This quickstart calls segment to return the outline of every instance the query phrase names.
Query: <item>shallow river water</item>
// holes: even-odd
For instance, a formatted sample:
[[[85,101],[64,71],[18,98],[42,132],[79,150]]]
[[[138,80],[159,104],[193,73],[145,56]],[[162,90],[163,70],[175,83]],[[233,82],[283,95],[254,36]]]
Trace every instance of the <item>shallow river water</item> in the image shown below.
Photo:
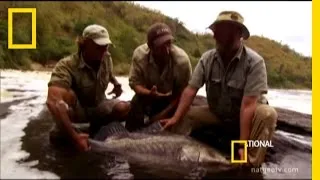
[[[1,134],[1,166],[0,179],[33,178],[47,179],[58,178],[97,178],[120,179],[145,178],[155,177],[150,173],[136,166],[130,164],[123,159],[114,157],[109,157],[107,162],[101,162],[101,158],[91,154],[81,155],[68,151],[68,149],[58,149],[50,145],[48,139],[48,133],[53,123],[37,118],[42,109],[43,109],[47,91],[47,83],[50,77],[50,72],[26,72],[7,70],[1,70],[1,100],[0,112]],[[276,163],[264,163],[262,172],[264,178],[293,179],[311,179],[311,153],[304,153],[300,151],[291,152],[280,152],[285,155]],[[312,97],[311,91],[293,90],[285,90],[271,89],[268,94],[270,105],[310,114],[312,109]],[[303,144],[311,149],[311,137],[294,134],[283,131],[276,131],[278,135],[287,137],[288,141],[295,141]],[[134,92],[128,87],[128,79],[125,77],[117,77],[123,86],[124,92],[120,97],[121,100],[130,100]],[[204,87],[197,93],[200,95],[205,95]],[[112,88],[111,84],[106,92],[109,92]]]

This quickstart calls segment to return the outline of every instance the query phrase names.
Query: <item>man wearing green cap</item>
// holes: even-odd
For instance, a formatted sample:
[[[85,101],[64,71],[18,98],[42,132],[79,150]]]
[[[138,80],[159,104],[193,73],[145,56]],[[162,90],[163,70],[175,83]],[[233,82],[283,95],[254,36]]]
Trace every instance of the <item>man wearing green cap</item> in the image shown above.
[[[122,90],[121,86],[114,76],[112,70],[113,67],[111,55],[108,51],[109,45],[112,44],[107,29],[97,24],[87,26],[83,31],[83,35],[78,39],[78,52],[62,59],[57,63],[52,72],[50,80],[48,84],[48,89],[47,106],[54,118],[56,123],[56,128],[51,134],[53,138],[55,134],[62,135],[73,142],[79,150],[88,150],[87,138],[87,134],[78,133],[72,127],[71,122],[75,123],[84,122],[90,122],[90,135],[92,135],[98,130],[100,125],[109,122],[114,119],[120,119],[126,115],[129,111],[130,107],[129,103],[122,102],[116,98],[122,94]],[[109,83],[110,81],[114,86],[113,90],[108,94],[115,94],[114,99],[107,99],[105,93]]]
[[[154,23],[149,29],[147,35],[147,43],[141,45],[135,49],[133,53],[131,69],[129,75],[129,85],[134,90],[135,94],[131,102],[131,107],[132,107],[126,122],[126,127],[130,132],[145,126],[144,117],[148,117],[151,122],[164,118],[169,117],[169,114],[174,112],[182,91],[187,85],[192,73],[191,64],[188,56],[184,50],[173,44],[173,36],[170,28],[165,23]]]
[[[244,45],[242,39],[247,40],[250,35],[249,31],[243,23],[244,19],[238,12],[230,11],[224,11],[219,14],[216,20],[209,28],[213,31],[216,44],[216,48],[205,52],[200,59],[195,69],[188,86],[184,89],[176,112],[171,118],[161,120],[165,129],[170,127],[173,132],[184,134],[190,134],[192,130],[208,125],[212,125],[227,127],[226,131],[236,131],[238,135],[234,140],[271,140],[273,134],[276,126],[277,116],[275,109],[269,106],[266,99],[263,94],[266,94],[268,89],[267,82],[267,74],[264,59],[255,51]],[[264,160],[266,152],[266,148],[248,148],[248,161],[250,165],[259,166]],[[192,107],[188,110],[197,92],[205,83],[208,105]],[[240,146],[238,153],[242,160],[244,156],[244,149]]]

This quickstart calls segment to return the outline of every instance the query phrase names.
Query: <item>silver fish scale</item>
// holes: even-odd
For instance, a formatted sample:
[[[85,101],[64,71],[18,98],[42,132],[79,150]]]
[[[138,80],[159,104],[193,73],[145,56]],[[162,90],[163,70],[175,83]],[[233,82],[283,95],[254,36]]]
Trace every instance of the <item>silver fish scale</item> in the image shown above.
[[[116,150],[123,151],[130,153],[134,152],[139,153],[150,154],[160,156],[173,158],[179,161],[193,161],[196,159],[194,158],[191,159],[184,155],[186,152],[181,151],[183,147],[190,146],[196,145],[185,139],[178,136],[167,136],[159,135],[149,136],[141,134],[132,134],[132,136],[120,139],[116,138],[107,139],[105,143],[112,147]],[[197,147],[192,149],[198,149]],[[197,152],[198,155],[201,152]],[[183,158],[180,157],[185,157]]]
[[[175,164],[180,168],[190,169],[199,166],[213,167],[216,166],[228,166],[229,162],[218,152],[214,149],[203,144],[187,136],[185,136],[167,133],[149,134],[142,132],[135,133],[119,133],[108,137],[105,141],[101,143],[107,151],[126,157],[132,162],[141,163],[145,165],[150,164],[160,164],[164,167],[170,167]]]

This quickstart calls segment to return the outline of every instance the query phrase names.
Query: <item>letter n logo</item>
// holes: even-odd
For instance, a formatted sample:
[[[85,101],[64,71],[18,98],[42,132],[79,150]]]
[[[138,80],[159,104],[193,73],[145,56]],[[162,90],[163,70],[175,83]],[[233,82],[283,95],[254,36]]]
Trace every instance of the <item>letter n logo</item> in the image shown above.
[[[232,140],[231,143],[231,163],[247,163],[247,141],[245,140]],[[245,145],[244,146],[244,159],[242,160],[238,160],[234,159],[234,157],[235,159],[234,154],[238,154],[238,152],[235,152],[234,145],[235,144],[237,144],[236,143]]]

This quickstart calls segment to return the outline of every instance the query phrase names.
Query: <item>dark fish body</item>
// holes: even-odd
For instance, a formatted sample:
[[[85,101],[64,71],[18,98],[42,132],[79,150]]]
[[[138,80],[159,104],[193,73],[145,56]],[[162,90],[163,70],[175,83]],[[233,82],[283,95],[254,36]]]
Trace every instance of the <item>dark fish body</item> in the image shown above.
[[[225,171],[233,168],[232,164],[218,151],[189,137],[166,132],[160,132],[159,127],[155,128],[153,125],[139,132],[128,133],[121,124],[116,124],[114,123],[102,128],[95,139],[100,139],[98,140],[90,140],[91,149],[96,152],[117,154],[126,157],[130,162],[147,165],[154,165],[164,167],[173,168],[174,165],[177,168],[192,168],[203,167],[208,170],[217,171]]]

